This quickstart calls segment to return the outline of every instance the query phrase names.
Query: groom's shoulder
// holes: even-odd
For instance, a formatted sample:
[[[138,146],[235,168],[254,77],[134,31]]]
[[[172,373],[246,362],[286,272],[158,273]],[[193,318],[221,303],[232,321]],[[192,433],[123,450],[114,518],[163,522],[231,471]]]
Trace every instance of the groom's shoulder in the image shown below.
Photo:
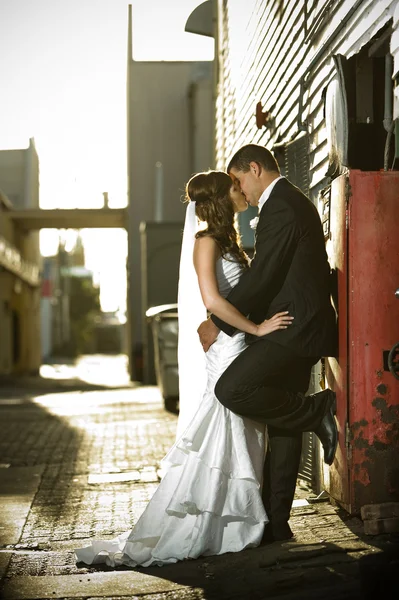
[[[273,213],[276,209],[278,211],[285,207],[289,210],[291,208],[295,209],[295,205],[299,202],[301,203],[306,200],[306,196],[301,192],[302,191],[284,177],[277,182],[270,194],[270,196],[266,203],[267,205]]]
[[[316,216],[319,220],[317,209],[310,199],[305,194],[301,189],[285,178],[282,178],[275,186],[266,204],[268,216],[272,219],[272,215],[280,220],[284,218],[295,221],[298,225],[301,223],[305,225],[309,222],[314,220]]]
[[[277,204],[285,204],[291,207],[295,212],[298,210],[302,211],[307,209],[314,210],[314,206],[309,198],[301,189],[285,178],[282,178],[272,191],[270,199],[274,198]]]
[[[283,197],[300,199],[310,201],[306,194],[302,190],[289,180],[287,178],[283,177],[278,183],[275,187],[276,193]]]

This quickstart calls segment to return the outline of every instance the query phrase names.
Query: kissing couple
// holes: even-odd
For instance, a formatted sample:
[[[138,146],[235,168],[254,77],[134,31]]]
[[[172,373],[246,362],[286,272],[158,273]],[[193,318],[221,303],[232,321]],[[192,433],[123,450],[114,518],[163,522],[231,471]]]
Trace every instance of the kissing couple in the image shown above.
[[[320,218],[314,204],[282,175],[273,156],[264,146],[249,144],[238,150],[229,162],[227,172],[211,171],[193,176],[186,186],[187,207],[180,266],[179,297],[179,353],[180,411],[176,441],[162,462],[165,475],[144,512],[132,530],[113,540],[92,541],[91,546],[76,550],[77,560],[88,564],[105,562],[109,565],[146,566],[172,563],[189,558],[235,552],[264,543],[291,539],[292,535],[288,522],[296,485],[303,431],[315,432],[323,445],[325,462],[331,466],[335,455],[338,434],[335,419],[335,394],[329,389],[306,397],[312,367],[321,357],[334,355],[336,347],[336,316],[330,300],[330,272]],[[234,215],[246,210],[249,204],[259,208],[253,259],[249,261],[241,246]]]

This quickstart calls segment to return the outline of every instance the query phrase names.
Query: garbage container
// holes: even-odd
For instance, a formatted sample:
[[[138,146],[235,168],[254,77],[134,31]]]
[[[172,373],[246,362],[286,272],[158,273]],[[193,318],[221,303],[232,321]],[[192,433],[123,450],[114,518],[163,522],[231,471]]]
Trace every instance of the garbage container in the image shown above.
[[[166,409],[176,411],[179,392],[178,365],[177,351],[178,341],[178,321],[177,304],[168,304],[150,308],[146,312],[146,317],[151,327],[154,346],[154,361],[156,381],[164,400],[164,405]]]

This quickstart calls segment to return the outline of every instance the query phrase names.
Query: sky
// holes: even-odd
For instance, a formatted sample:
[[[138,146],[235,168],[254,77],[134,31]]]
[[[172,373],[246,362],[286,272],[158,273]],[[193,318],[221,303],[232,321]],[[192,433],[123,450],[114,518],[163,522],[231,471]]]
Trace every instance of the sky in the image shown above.
[[[2,84],[0,119],[0,149],[26,148],[30,137],[34,137],[40,164],[40,202],[42,208],[93,208],[102,206],[104,191],[108,191],[110,208],[126,206],[126,75],[128,4],[133,6],[133,59],[138,60],[212,60],[214,40],[184,32],[185,22],[192,11],[202,0],[37,0],[0,0],[0,80]],[[126,236],[119,231],[105,230],[88,230],[83,233],[88,267],[93,270],[97,281],[101,281],[101,302],[104,310],[115,310],[125,304],[125,284]],[[41,249],[44,254],[54,254],[58,240],[58,232],[41,232]],[[70,245],[74,235],[66,235]]]

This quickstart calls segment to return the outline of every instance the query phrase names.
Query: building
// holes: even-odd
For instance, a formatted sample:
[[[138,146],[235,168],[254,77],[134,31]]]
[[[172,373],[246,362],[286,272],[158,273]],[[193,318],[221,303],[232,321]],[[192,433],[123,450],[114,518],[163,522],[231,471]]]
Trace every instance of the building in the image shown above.
[[[385,54],[389,50],[391,64],[389,76],[391,88],[399,71],[399,8],[396,0],[372,0],[331,2],[327,0],[296,2],[257,1],[253,0],[245,12],[246,24],[239,2],[219,1],[218,56],[219,69],[216,127],[216,163],[223,168],[235,149],[248,142],[261,143],[274,150],[292,179],[306,178],[300,183],[316,203],[319,191],[328,184],[337,162],[333,135],[337,136],[338,146],[345,135],[344,127],[351,127],[351,123],[345,123],[341,105],[344,87],[356,86],[348,91],[356,108],[355,120],[359,131],[366,130],[368,135],[375,127],[381,101],[378,94],[384,98]],[[360,132],[357,146],[339,148],[338,162],[345,165],[345,159],[353,163],[364,162],[366,168],[383,166],[383,160],[371,158],[375,150],[371,146],[368,153],[362,151]],[[296,157],[304,155],[304,164],[308,163],[307,176],[302,173],[302,164],[296,164]],[[342,118],[340,123],[330,123],[338,110]],[[399,91],[396,87],[395,119],[399,110],[398,101]],[[353,112],[350,107],[349,122]]]
[[[57,254],[53,256],[43,257],[41,309],[41,323],[42,357],[47,360],[55,356],[73,356],[83,351],[87,353],[102,351],[97,349],[94,337],[95,329],[100,318],[99,297],[99,290],[93,283],[93,273],[85,267],[85,257],[83,243],[79,234],[75,246],[68,252],[65,248],[65,244],[60,241]],[[86,340],[80,338],[83,333]]]
[[[0,338],[0,374],[20,373],[22,372],[37,373],[41,362],[40,343],[40,290],[39,283],[40,257],[38,233],[24,232],[16,227],[11,217],[13,209],[37,208],[39,203],[39,164],[33,138],[30,140],[28,149],[6,150],[0,151]]]
[[[213,135],[214,127],[212,62],[137,62],[132,59],[131,9],[130,11],[128,54],[128,173],[129,214],[128,231],[128,293],[129,355],[132,378],[140,379],[143,350],[148,341],[148,332],[145,320],[145,310],[154,304],[145,305],[148,296],[145,281],[152,277],[159,277],[159,292],[155,301],[159,304],[175,303],[177,298],[177,278],[181,241],[181,234],[185,211],[182,201],[186,183],[193,173],[213,167]],[[143,256],[142,249],[145,245],[150,256],[156,253],[165,260],[165,251],[170,257],[167,264]],[[160,233],[150,238],[146,235],[152,226],[140,225],[154,223]],[[158,247],[149,247],[153,243]]]

